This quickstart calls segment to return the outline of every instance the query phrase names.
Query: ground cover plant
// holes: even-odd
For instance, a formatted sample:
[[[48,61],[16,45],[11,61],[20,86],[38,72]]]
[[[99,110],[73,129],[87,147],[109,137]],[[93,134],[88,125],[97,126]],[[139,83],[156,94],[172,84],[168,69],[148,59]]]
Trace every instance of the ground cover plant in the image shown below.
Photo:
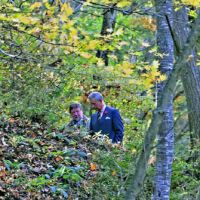
[[[86,135],[82,136],[80,132],[69,133],[65,134],[63,130],[49,129],[46,125],[17,118],[8,118],[10,119],[1,118],[1,122],[0,126],[1,132],[1,146],[0,175],[1,179],[0,184],[0,199],[46,199],[97,199],[101,197],[108,199],[113,196],[120,199],[124,191],[124,182],[126,178],[129,164],[127,160],[132,158],[120,146],[113,147],[109,142],[105,143],[96,136],[92,139]]]

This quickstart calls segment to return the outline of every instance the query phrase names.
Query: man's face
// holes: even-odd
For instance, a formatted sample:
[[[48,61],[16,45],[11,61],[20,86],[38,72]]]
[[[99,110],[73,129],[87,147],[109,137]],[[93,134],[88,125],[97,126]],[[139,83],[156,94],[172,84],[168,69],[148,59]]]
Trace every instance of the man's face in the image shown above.
[[[77,121],[81,119],[82,117],[83,119],[83,111],[79,108],[74,108],[70,111],[72,112],[70,113],[72,118],[74,118],[72,119]]]
[[[92,99],[91,98],[90,103],[91,108],[96,110],[99,111],[103,108],[103,101],[99,101]]]

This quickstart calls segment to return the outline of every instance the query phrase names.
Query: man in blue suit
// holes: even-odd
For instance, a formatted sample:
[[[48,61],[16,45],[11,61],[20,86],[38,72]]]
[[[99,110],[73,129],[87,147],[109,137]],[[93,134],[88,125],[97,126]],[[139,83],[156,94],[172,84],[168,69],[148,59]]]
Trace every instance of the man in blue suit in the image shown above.
[[[109,137],[112,141],[112,143],[118,143],[122,142],[124,133],[124,126],[122,120],[122,119],[118,110],[112,107],[106,106],[103,98],[102,94],[98,92],[92,92],[88,97],[91,107],[97,111],[96,113],[91,116],[90,125],[90,129],[91,133],[100,132],[104,135],[108,135]]]

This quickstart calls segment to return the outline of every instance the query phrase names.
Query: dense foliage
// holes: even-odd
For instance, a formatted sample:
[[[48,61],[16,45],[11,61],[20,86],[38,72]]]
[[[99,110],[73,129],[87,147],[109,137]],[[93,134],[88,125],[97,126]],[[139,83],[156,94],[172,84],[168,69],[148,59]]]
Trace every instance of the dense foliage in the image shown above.
[[[157,104],[157,84],[167,78],[160,73],[158,67],[158,58],[164,56],[157,53],[157,48],[155,39],[156,27],[152,2],[144,1],[136,1],[132,2],[126,0],[114,1],[103,0],[99,1],[52,1],[48,0],[38,1],[13,1],[1,0],[0,5],[0,104],[1,113],[0,133],[2,149],[0,151],[0,199],[77,199],[123,199],[128,185],[129,176],[134,173],[136,161],[140,152],[145,131],[149,125],[153,110]],[[118,108],[122,114],[125,125],[124,147],[113,146],[107,141],[103,142],[90,137],[84,132],[64,133],[63,128],[69,120],[68,105],[73,101],[82,102],[86,116],[92,114],[86,99],[89,93],[96,90],[102,92],[107,104]],[[190,136],[187,128],[186,103],[182,90],[182,85],[178,84],[175,100],[175,108],[176,152],[173,167],[171,199],[198,199],[199,191],[199,159],[193,160],[191,151],[199,151],[190,147]],[[149,163],[148,172],[139,199],[150,199],[152,194],[155,157],[154,148]],[[107,35],[100,34],[105,12],[112,8],[117,11],[116,23],[114,29]],[[191,7],[190,15],[193,20],[197,14],[195,9],[199,6],[199,1],[181,1]],[[109,64],[105,67],[103,59],[97,57],[97,51],[108,51]],[[182,4],[175,2],[177,10]]]

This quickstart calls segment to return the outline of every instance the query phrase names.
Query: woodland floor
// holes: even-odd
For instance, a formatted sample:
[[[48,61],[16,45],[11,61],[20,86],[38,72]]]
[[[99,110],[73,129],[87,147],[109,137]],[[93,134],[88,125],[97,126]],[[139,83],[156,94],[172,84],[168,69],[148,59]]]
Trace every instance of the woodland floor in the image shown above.
[[[81,137],[78,133],[70,134],[65,134],[61,131],[48,129],[46,125],[26,120],[22,120],[15,118],[10,118],[9,120],[1,119],[0,124],[0,141],[1,145],[0,154],[0,199],[18,199],[22,200],[37,199],[43,199],[47,200],[54,199],[92,199],[91,194],[91,187],[92,187],[99,170],[97,165],[92,160],[92,155],[97,149],[106,148],[94,142],[96,141],[87,138],[89,137]],[[112,176],[115,176],[114,171]]]

